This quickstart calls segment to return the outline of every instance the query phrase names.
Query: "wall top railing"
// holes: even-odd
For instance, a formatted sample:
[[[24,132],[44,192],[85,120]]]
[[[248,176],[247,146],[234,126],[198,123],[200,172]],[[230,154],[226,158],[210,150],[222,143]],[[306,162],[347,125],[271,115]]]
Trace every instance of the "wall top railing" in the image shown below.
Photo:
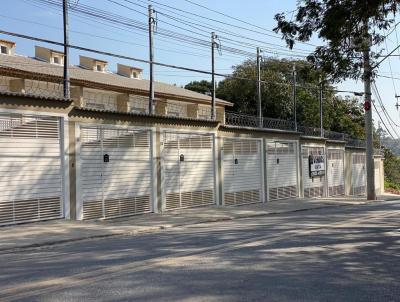
[[[292,131],[296,131],[296,129],[294,121],[270,118],[263,117],[261,122],[257,116],[227,111],[225,113],[225,125],[235,126],[240,127],[245,127],[267,129],[274,129]],[[327,130],[323,130],[323,136],[321,133],[321,129],[317,127],[310,127],[298,125],[297,128],[297,132],[299,132],[305,136],[318,137],[322,137],[331,140],[341,141],[345,141],[348,146],[353,147],[358,147],[365,148],[365,141],[360,139],[352,138],[348,135],[344,133]],[[262,124],[262,127],[259,125]]]

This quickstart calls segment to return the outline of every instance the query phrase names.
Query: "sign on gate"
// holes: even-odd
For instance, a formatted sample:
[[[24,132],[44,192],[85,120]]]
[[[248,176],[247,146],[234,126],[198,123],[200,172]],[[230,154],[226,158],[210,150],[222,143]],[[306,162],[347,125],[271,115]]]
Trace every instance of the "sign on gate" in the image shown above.
[[[309,155],[309,168],[310,178],[312,178],[318,176],[324,176],[325,174],[325,156],[323,155]]]

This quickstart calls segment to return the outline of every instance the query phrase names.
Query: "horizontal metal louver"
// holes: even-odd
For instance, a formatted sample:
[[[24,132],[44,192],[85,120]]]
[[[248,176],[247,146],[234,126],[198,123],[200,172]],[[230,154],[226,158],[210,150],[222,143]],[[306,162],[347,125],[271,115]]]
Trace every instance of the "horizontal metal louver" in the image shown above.
[[[0,113],[0,225],[51,219],[63,218],[62,203],[63,179],[62,174],[60,118],[48,116],[24,114],[13,114]]]
[[[152,175],[150,130],[137,130],[109,127],[91,127],[81,126],[81,148],[80,152],[81,178],[80,188],[83,211],[83,219],[93,219],[119,217],[151,212],[151,205]]]
[[[324,188],[322,185],[321,187],[317,187],[305,188],[304,191],[304,197],[307,198],[312,198],[319,197],[323,196],[324,192]]]
[[[283,199],[294,198],[298,196],[297,191],[297,186],[283,186],[285,187],[280,187],[270,188],[269,191],[269,196],[270,200],[276,200]]]
[[[228,193],[224,193],[224,197],[225,205],[231,206],[242,205],[261,202],[260,201],[260,191],[258,190],[248,190],[250,191],[245,191]]]
[[[225,138],[223,141],[223,182],[224,204],[227,205],[238,205],[249,204],[258,202],[262,202],[262,172],[261,149],[261,143],[259,140],[251,139],[235,139]]]

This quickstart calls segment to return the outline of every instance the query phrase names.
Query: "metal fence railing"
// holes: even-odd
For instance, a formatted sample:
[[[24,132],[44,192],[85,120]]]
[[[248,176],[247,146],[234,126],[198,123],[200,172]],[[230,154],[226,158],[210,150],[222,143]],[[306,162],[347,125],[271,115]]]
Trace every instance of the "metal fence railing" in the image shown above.
[[[360,139],[350,137],[350,136],[344,133],[327,130],[323,130],[323,135],[321,135],[321,129],[318,127],[310,127],[298,125],[297,130],[299,132],[304,136],[319,137],[325,137],[323,138],[339,141],[345,141],[347,146],[354,147],[358,147],[365,148],[365,141]],[[251,115],[233,112],[225,112],[225,125],[228,125],[241,127],[260,128],[259,118],[255,116]],[[262,128],[267,129],[274,129],[294,131],[296,129],[294,121],[269,118],[263,118],[262,123]]]
[[[292,121],[285,120],[279,119],[267,118],[263,118],[263,128],[272,129],[286,130],[290,130],[294,131],[295,129],[295,123]]]
[[[346,138],[346,143],[348,146],[355,147],[365,148],[366,146],[366,144],[364,140],[352,138]]]
[[[259,127],[259,121],[258,117],[250,115],[232,112],[226,111],[225,114],[225,124],[227,125],[243,127],[251,127],[255,128]]]
[[[225,124],[233,126],[245,127],[260,128],[260,121],[258,117],[246,114],[232,112],[226,111],[225,114]],[[295,125],[293,121],[284,120],[280,119],[268,118],[264,117],[262,120],[262,128],[271,129],[286,130],[290,130],[295,131]]]
[[[345,134],[340,132],[331,131],[329,130],[325,130],[324,132],[324,136],[325,138],[335,140],[339,140],[344,141],[345,139]]]
[[[302,133],[305,136],[321,137],[321,132],[320,128],[309,127],[303,126],[298,126],[298,132]]]

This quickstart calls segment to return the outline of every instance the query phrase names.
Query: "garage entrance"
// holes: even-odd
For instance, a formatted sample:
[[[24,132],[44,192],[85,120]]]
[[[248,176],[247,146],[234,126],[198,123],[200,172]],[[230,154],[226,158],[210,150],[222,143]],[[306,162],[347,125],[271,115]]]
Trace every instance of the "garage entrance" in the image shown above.
[[[262,171],[261,142],[260,140],[250,139],[223,139],[223,193],[224,205],[238,205],[262,202]]]
[[[365,195],[366,191],[366,157],[365,153],[353,153],[352,156],[352,195]]]
[[[327,149],[327,168],[328,190],[328,196],[330,197],[337,196],[345,195],[344,165],[344,149]]]
[[[319,176],[311,176],[309,165],[309,159],[310,155],[313,156],[320,156],[325,157],[325,149],[322,145],[321,147],[317,146],[302,146],[302,173],[304,196],[306,198],[322,197],[325,196],[325,189],[324,191],[325,183],[325,175]]]
[[[298,186],[297,143],[288,141],[266,141],[266,164],[267,174],[268,200],[276,200],[298,197]]]
[[[162,156],[162,177],[163,209],[168,210],[181,208],[185,208],[215,204],[215,174],[214,135],[210,134],[194,134],[164,131],[162,134],[162,144],[161,148]]]
[[[80,174],[78,183],[80,192],[82,207],[82,219],[89,219],[118,217],[151,212],[152,208],[152,160],[150,130],[137,130],[106,127],[97,127],[80,126]]]
[[[36,115],[18,114],[8,114],[0,113],[0,225],[51,219],[63,217],[63,181],[62,168],[63,164],[61,148],[63,140],[61,118],[57,117]]]

